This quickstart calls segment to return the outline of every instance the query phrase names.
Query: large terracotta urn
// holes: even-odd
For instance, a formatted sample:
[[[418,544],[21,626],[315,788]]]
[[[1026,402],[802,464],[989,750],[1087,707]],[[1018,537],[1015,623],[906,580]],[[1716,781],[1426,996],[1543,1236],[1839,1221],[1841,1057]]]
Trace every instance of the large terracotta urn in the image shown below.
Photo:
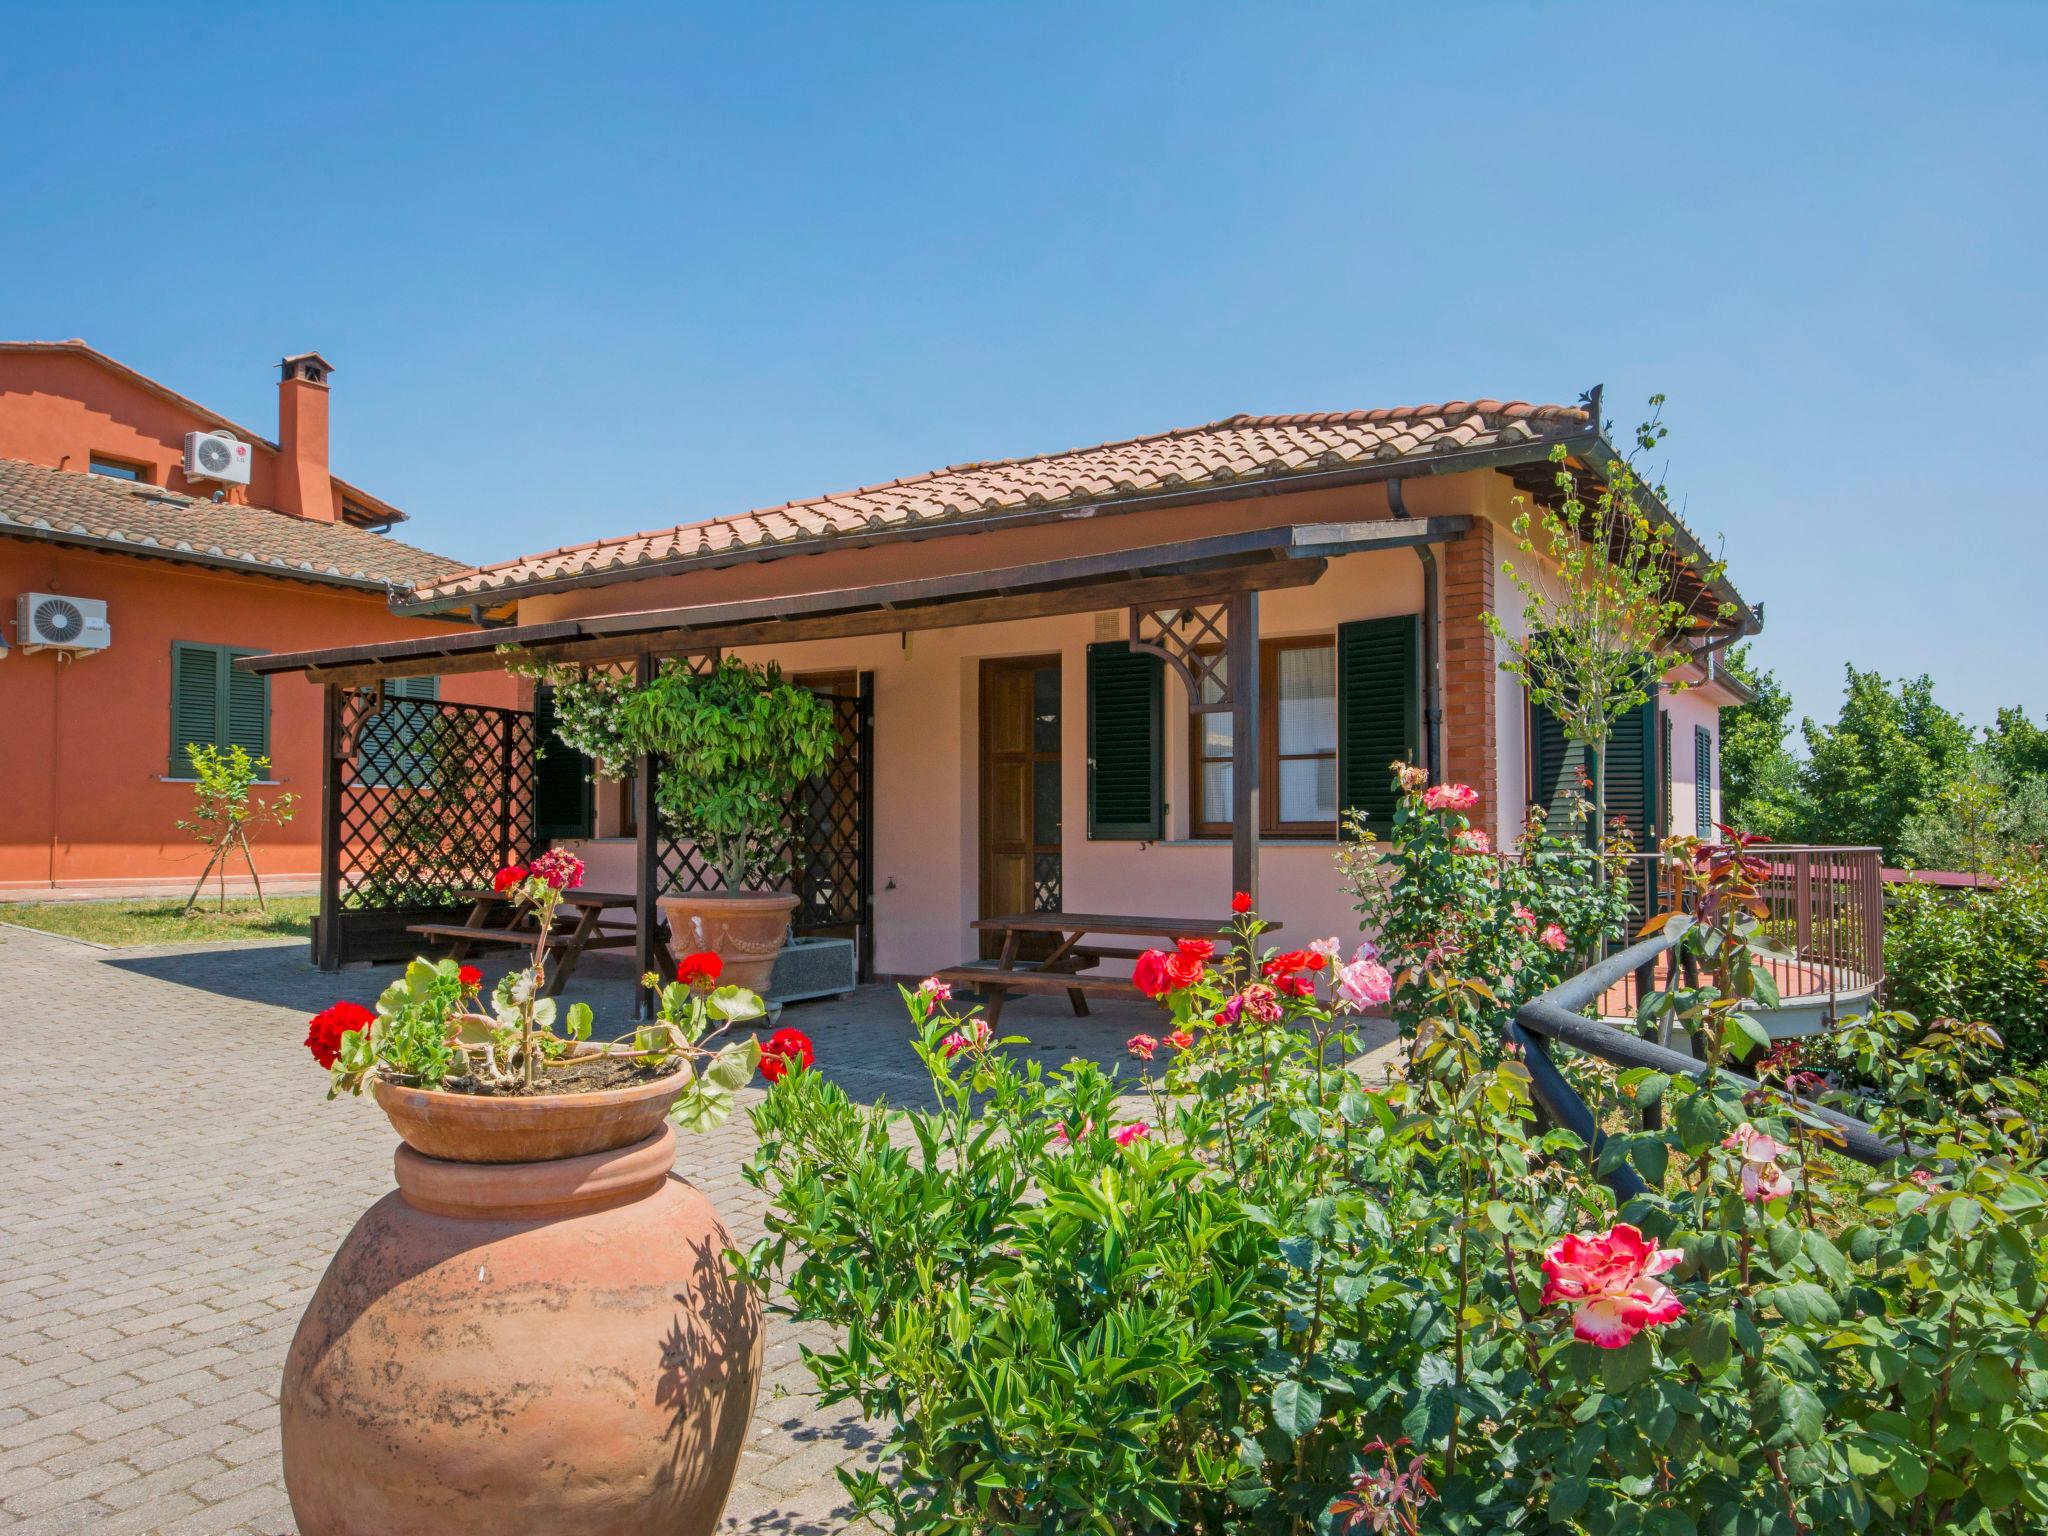
[[[661,1083],[600,1093],[488,1098],[377,1086],[402,1135],[438,1146],[438,1157],[403,1144],[394,1156],[398,1188],[371,1207],[340,1246],[307,1309],[289,1351],[281,1391],[284,1475],[300,1536],[571,1536],[701,1536],[718,1526],[754,1403],[762,1346],[757,1298],[727,1271],[730,1236],[705,1195],[672,1174],[676,1135],[661,1117],[682,1083]],[[514,1162],[519,1121],[538,1134],[526,1146],[579,1145],[598,1121],[600,1149]],[[654,1104],[652,1131],[635,1116]]]
[[[679,959],[687,953],[708,951],[718,954],[722,963],[721,981],[767,995],[776,959],[785,946],[789,923],[799,903],[795,894],[696,892],[659,897],[657,902],[670,929],[671,950]]]

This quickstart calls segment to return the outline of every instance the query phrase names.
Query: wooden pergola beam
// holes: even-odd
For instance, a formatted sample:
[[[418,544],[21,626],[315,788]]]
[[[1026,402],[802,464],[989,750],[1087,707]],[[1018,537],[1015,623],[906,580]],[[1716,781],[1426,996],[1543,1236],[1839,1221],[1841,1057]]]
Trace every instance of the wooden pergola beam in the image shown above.
[[[851,638],[1038,618],[1305,586],[1317,581],[1328,567],[1325,558],[1271,559],[1267,563],[1207,573],[1187,572],[988,597],[726,623],[515,645],[509,655],[496,649],[307,669],[308,680],[347,687],[398,677],[500,671],[513,659],[560,663],[599,663],[755,645]]]

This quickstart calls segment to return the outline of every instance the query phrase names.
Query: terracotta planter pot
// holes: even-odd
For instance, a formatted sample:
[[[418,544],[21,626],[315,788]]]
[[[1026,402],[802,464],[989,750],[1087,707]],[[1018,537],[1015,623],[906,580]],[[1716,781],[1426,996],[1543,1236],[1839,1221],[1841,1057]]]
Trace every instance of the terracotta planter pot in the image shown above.
[[[510,1536],[707,1536],[720,1521],[755,1398],[761,1351],[757,1299],[726,1272],[730,1236],[703,1194],[670,1176],[676,1138],[666,1125],[637,1144],[573,1158],[519,1163],[447,1162],[401,1146],[395,1160],[399,1189],[372,1206],[339,1248],[301,1322],[288,1356],[280,1395],[285,1479],[300,1536],[440,1536],[467,1530]],[[534,1101],[483,1100],[522,1108]]]
[[[718,954],[724,965],[721,980],[766,995],[776,959],[785,946],[789,921],[799,902],[794,894],[755,894],[693,893],[659,897],[658,904],[670,928],[672,951],[679,960],[688,953],[708,950]]]
[[[643,1141],[661,1128],[668,1112],[688,1082],[681,1070],[667,1077],[621,1089],[521,1097],[489,1097],[401,1086],[373,1077],[370,1090],[406,1144],[427,1157],[466,1163],[538,1163],[602,1152]]]

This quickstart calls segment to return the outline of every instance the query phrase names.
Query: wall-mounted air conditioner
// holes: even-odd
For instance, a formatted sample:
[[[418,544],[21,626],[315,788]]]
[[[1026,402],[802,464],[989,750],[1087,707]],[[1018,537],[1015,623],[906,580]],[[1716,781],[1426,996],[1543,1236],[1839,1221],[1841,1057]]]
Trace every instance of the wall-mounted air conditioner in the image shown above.
[[[225,431],[187,433],[185,438],[184,473],[188,479],[205,479],[226,483],[247,485],[251,480],[251,447]]]
[[[48,649],[70,652],[91,652],[107,649],[112,642],[105,601],[54,594],[29,592],[20,594],[17,602],[16,641],[25,653]]]

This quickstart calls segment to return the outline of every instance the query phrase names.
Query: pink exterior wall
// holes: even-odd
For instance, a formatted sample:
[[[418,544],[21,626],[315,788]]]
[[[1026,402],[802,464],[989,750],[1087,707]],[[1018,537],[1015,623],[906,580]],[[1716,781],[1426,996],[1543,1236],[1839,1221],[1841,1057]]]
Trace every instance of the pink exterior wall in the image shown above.
[[[1712,778],[1709,806],[1716,821],[1724,816],[1719,786],[1720,770],[1719,712],[1718,689],[1696,688],[1665,695],[1661,704],[1671,717],[1672,770],[1669,827],[1674,834],[1690,834],[1695,830],[1699,788],[1696,775],[1695,726],[1705,726],[1712,738]]]

